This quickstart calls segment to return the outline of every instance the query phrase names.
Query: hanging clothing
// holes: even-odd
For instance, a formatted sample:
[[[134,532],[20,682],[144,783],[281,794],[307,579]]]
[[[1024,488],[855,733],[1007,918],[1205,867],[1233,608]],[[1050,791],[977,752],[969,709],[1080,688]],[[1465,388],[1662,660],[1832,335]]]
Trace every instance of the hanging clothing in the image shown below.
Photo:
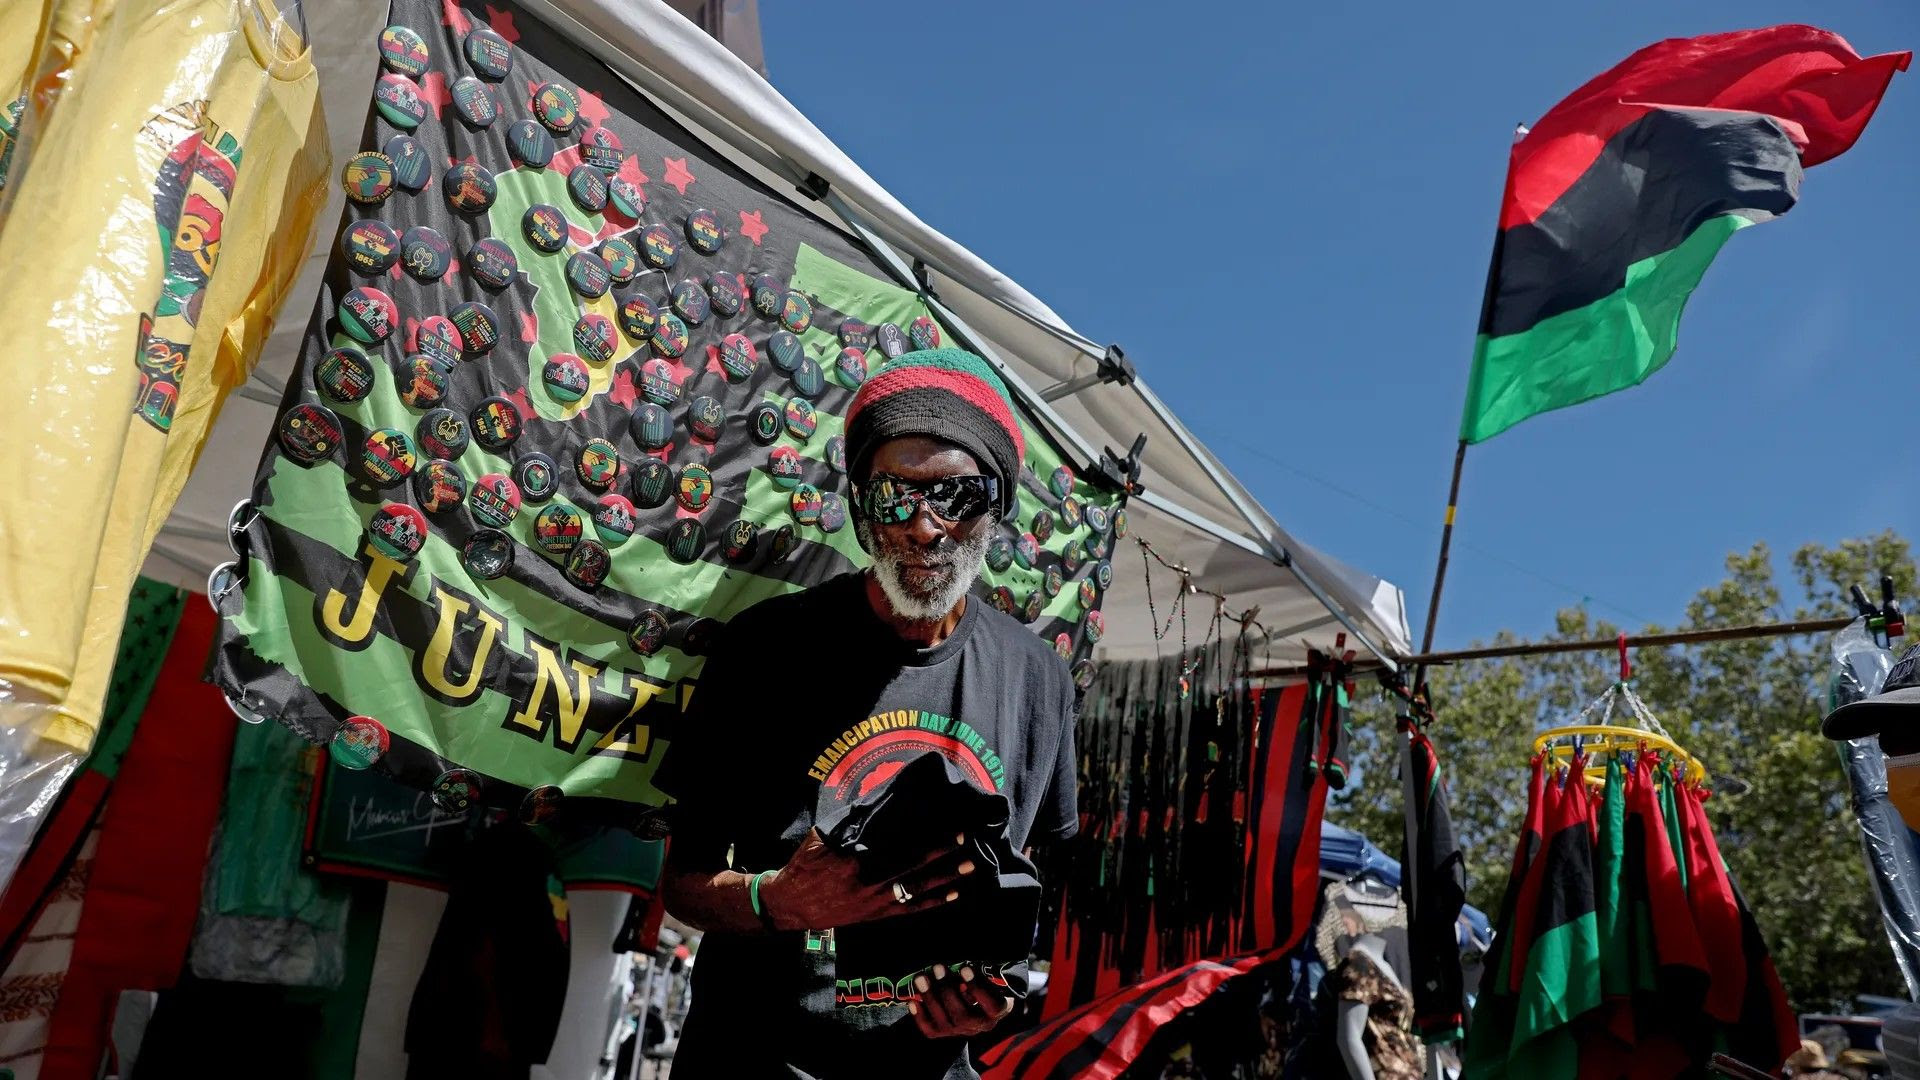
[[[1460,913],[1465,904],[1464,856],[1451,824],[1446,785],[1434,746],[1425,732],[1414,727],[1405,734],[1400,768],[1404,786],[1405,830],[1402,858],[1402,889],[1410,911],[1408,934],[1415,1016],[1414,1026],[1425,1043],[1455,1042],[1464,1035],[1465,1009],[1464,979],[1458,933]]]

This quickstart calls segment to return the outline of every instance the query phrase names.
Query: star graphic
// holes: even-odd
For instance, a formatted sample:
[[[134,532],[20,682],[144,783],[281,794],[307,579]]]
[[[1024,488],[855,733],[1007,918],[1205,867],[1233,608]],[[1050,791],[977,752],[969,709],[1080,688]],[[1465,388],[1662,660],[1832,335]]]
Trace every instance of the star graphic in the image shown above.
[[[647,183],[651,179],[639,168],[637,156],[629,155],[623,159],[620,167],[616,174],[637,186]]]
[[[422,100],[433,108],[436,120],[440,119],[443,108],[451,103],[452,99],[444,74],[436,69],[428,72],[420,81]]]
[[[610,401],[626,409],[632,409],[636,403],[637,396],[631,369],[621,368],[608,395]]]
[[[665,177],[665,182],[674,186],[680,194],[684,195],[688,186],[695,182],[695,177],[688,171],[686,159],[663,158],[666,170]]]
[[[520,35],[514,24],[514,17],[511,11],[501,11],[488,4],[486,8],[488,24],[493,31],[510,43],[519,41]]]
[[[762,211],[756,210],[750,214],[745,211],[739,211],[740,223],[740,233],[750,239],[756,246],[760,246],[763,237],[769,230],[763,220]]]
[[[576,247],[584,249],[593,246],[595,242],[595,237],[579,227],[569,223],[568,229],[569,241]]]
[[[502,395],[514,404],[521,415],[523,421],[533,419],[535,414],[529,400],[526,388],[522,387],[510,393]]]
[[[451,29],[454,34],[464,36],[471,28],[471,21],[465,12],[454,0],[442,0],[442,22]]]
[[[417,350],[417,334],[420,323],[417,319],[408,316],[405,320],[405,350],[410,353]]]
[[[534,343],[538,337],[538,319],[536,315],[530,312],[521,312],[519,315],[521,340],[525,343]]]
[[[463,157],[457,158],[450,155],[447,158],[447,167],[450,169],[457,165],[464,164],[478,164],[476,155],[469,154]]]
[[[709,373],[725,379],[727,374],[720,362],[720,351],[718,345],[707,345],[706,349],[707,361],[705,370]]]
[[[578,96],[579,100],[578,113],[592,125],[597,126],[603,124],[610,114],[604,103],[603,95],[596,91],[583,91]]]

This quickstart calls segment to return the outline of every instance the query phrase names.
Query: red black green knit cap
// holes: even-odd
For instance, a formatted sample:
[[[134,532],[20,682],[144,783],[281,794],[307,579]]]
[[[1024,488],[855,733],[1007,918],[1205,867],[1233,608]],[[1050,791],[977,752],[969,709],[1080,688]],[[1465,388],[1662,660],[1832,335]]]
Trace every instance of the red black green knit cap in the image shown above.
[[[998,479],[1001,516],[1011,510],[1024,453],[1024,438],[1005,384],[985,359],[961,349],[943,348],[906,353],[882,366],[858,389],[845,420],[845,436],[850,476],[864,479],[873,453],[887,439],[926,435],[967,450]]]

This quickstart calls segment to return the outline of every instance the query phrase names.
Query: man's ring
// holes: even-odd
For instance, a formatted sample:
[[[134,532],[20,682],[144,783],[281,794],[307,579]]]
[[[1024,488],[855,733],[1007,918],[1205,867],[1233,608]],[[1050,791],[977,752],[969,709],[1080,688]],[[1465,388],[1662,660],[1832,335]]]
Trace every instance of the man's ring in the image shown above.
[[[899,881],[892,884],[892,890],[895,898],[898,903],[907,904],[913,897]]]

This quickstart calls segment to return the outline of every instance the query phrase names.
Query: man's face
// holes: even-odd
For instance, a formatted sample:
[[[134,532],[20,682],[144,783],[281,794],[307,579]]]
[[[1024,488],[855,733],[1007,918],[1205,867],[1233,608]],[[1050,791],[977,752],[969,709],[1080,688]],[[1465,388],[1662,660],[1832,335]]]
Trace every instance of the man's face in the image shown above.
[[[980,573],[997,516],[990,512],[964,522],[944,521],[923,505],[904,524],[874,523],[859,514],[855,522],[862,543],[873,557],[876,577],[895,613],[909,619],[931,620],[946,616],[968,591]],[[928,483],[950,477],[981,474],[986,471],[971,454],[948,443],[919,435],[888,440],[874,452],[867,476],[890,476],[913,483]]]

